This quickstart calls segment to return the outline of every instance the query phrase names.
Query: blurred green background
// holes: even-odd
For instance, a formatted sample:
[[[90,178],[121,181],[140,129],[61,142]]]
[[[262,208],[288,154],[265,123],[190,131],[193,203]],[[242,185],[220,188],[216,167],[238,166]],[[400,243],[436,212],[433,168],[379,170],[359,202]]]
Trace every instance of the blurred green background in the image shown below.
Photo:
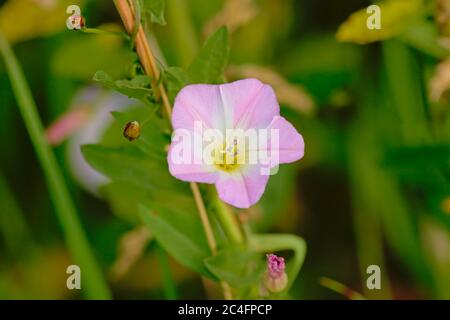
[[[281,167],[279,174],[271,178],[267,190],[259,204],[239,214],[242,220],[250,221],[256,231],[297,233],[306,240],[308,248],[305,263],[290,293],[292,299],[338,299],[345,298],[320,284],[321,277],[331,278],[373,299],[450,299],[450,114],[447,90],[450,86],[450,27],[450,1],[418,1],[386,0],[382,7],[382,32],[374,34],[356,19],[346,20],[351,14],[370,5],[371,1],[355,0],[227,0],[166,0],[165,26],[153,24],[148,28],[161,65],[187,67],[208,35],[224,24],[229,27],[231,51],[226,74],[227,80],[255,77],[274,86],[282,108],[282,112],[304,136],[306,147],[305,157],[298,163]],[[10,42],[23,68],[44,125],[49,126],[69,110],[87,110],[82,126],[60,141],[55,142],[54,150],[90,243],[112,290],[114,298],[204,298],[214,296],[198,276],[171,259],[160,259],[160,249],[140,225],[124,216],[124,208],[98,189],[106,178],[94,175],[80,157],[79,145],[111,138],[122,139],[120,128],[106,128],[113,120],[109,113],[132,104],[127,98],[96,88],[91,78],[98,69],[106,70],[115,79],[129,75],[133,57],[124,41],[119,37],[70,31],[66,27],[66,6],[79,3],[88,27],[120,31],[121,21],[111,0],[11,0],[0,2],[0,30]],[[63,299],[80,298],[80,292],[66,289],[66,267],[73,263],[66,248],[43,175],[16,103],[5,66],[0,62],[0,298]],[[368,290],[366,268],[374,263],[382,269],[382,290]],[[168,267],[178,288],[176,294],[163,289]],[[362,10],[358,17],[369,16]],[[387,2],[401,2],[393,6]]]

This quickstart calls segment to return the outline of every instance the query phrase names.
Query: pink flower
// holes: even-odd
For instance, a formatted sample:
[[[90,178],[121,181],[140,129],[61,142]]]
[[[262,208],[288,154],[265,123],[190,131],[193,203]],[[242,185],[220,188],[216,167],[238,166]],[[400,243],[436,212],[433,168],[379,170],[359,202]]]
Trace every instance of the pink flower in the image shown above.
[[[256,203],[262,196],[269,178],[269,170],[277,168],[280,163],[289,163],[301,159],[304,154],[304,142],[302,137],[288,121],[279,115],[280,109],[273,89],[255,79],[245,79],[226,84],[218,85],[196,84],[187,86],[180,91],[175,100],[172,118],[174,133],[168,156],[169,172],[179,180],[215,184],[220,199],[236,207],[247,208]],[[258,141],[253,144],[240,139],[228,139],[228,130],[236,133],[240,130],[258,132]],[[215,140],[207,147],[203,129],[217,131],[227,138],[219,143]],[[194,141],[186,144],[185,138],[187,132]],[[181,154],[188,157],[191,161],[180,161]],[[194,142],[200,135],[202,140],[200,144]],[[256,162],[251,160],[257,158]]]
[[[66,112],[46,129],[46,136],[48,143],[54,146],[58,145],[74,133],[84,125],[89,119],[91,115],[90,107],[86,106],[82,106]]]

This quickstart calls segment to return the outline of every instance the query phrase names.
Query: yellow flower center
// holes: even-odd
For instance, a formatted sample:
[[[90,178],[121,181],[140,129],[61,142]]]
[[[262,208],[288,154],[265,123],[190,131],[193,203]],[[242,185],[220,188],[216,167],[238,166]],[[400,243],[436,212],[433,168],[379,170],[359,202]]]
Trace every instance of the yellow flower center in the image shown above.
[[[225,144],[216,148],[213,152],[214,161],[214,165],[220,170],[227,172],[233,172],[239,169],[244,162],[243,161],[244,154],[239,150],[237,141],[235,138],[232,143],[228,146]]]

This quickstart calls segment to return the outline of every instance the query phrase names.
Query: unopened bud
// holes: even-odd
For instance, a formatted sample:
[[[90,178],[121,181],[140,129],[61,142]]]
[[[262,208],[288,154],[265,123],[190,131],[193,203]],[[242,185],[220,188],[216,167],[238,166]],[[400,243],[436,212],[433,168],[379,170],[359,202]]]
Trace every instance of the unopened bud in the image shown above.
[[[285,271],[285,262],[283,257],[279,257],[273,254],[267,254],[267,268],[264,277],[264,285],[267,290],[273,293],[279,292],[285,289],[288,283],[288,279],[287,275]]]

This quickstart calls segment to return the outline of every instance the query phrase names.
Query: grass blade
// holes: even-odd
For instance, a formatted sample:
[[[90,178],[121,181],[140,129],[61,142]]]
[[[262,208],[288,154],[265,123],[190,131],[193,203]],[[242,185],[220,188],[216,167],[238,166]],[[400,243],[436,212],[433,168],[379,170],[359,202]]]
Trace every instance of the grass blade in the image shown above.
[[[6,67],[18,105],[46,178],[51,197],[56,210],[55,210],[62,227],[67,245],[74,262],[80,266],[82,274],[82,287],[86,297],[90,299],[106,299],[110,298],[110,293],[98,266],[76,213],[74,206],[64,182],[63,177],[59,168],[55,157],[46,141],[42,124],[40,121],[36,106],[20,66],[9,45],[0,33],[0,51],[4,58]]]

